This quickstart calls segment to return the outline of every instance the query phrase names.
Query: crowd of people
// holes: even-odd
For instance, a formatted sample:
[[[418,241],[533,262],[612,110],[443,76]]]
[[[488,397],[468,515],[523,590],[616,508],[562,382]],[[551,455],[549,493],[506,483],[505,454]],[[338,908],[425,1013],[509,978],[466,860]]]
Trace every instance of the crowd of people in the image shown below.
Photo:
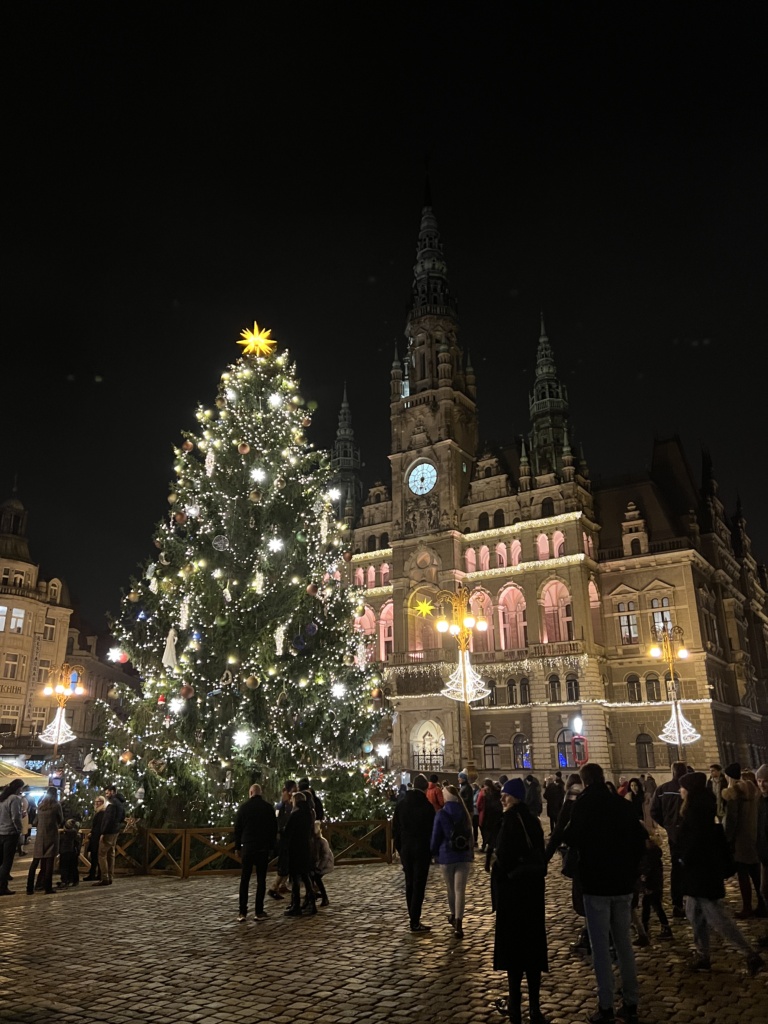
[[[457,940],[464,938],[466,890],[477,851],[490,878],[489,899],[495,918],[493,969],[506,972],[508,994],[497,1006],[515,1024],[521,1024],[523,979],[527,988],[530,1024],[547,1024],[540,1003],[541,979],[549,964],[545,909],[545,876],[554,857],[571,884],[571,902],[581,929],[569,947],[573,953],[590,956],[596,980],[597,1007],[589,1024],[637,1024],[639,997],[634,949],[651,944],[651,912],[659,923],[659,941],[672,939],[674,918],[688,920],[694,949],[689,967],[698,973],[711,970],[711,932],[744,956],[748,975],[755,976],[766,963],[736,922],[750,917],[768,918],[768,763],[753,772],[736,764],[710,766],[708,775],[682,762],[672,764],[670,780],[658,785],[650,774],[608,781],[600,764],[587,763],[564,779],[559,770],[541,783],[533,776],[472,782],[467,771],[458,774],[458,785],[421,773],[395,795],[391,834],[404,876],[409,929],[424,936],[432,929],[421,917],[431,865],[438,865],[445,886],[447,919]],[[234,848],[241,861],[238,921],[247,921],[250,881],[256,872],[255,921],[267,919],[266,896],[277,902],[289,897],[285,917],[311,916],[330,903],[323,879],[335,867],[332,851],[322,832],[324,804],[307,779],[286,781],[277,805],[268,803],[255,783],[234,819]],[[65,816],[56,787],[50,787],[36,808],[25,796],[23,780],[15,779],[0,792],[0,896],[14,895],[9,885],[15,855],[24,848],[33,821],[32,859],[27,876],[27,893],[54,893],[54,867],[57,856],[61,875],[58,888],[79,885],[80,818]],[[95,798],[86,854],[91,868],[83,881],[105,886],[113,883],[116,843],[125,818],[125,801],[113,785]],[[742,907],[733,914],[725,901],[725,880],[736,876]],[[670,920],[664,906],[664,838],[668,849]],[[616,966],[620,977],[621,1005],[616,1016]],[[274,859],[276,877],[268,888],[267,875]],[[545,838],[542,822],[545,806],[550,834]],[[768,932],[756,945],[768,947]]]
[[[651,912],[659,923],[659,941],[673,939],[672,925],[664,907],[664,836],[669,850],[669,891],[673,918],[688,919],[694,950],[689,967],[694,971],[710,971],[710,937],[713,930],[745,958],[746,973],[754,977],[766,964],[734,920],[768,915],[768,764],[751,773],[737,764],[710,766],[709,775],[676,761],[669,781],[658,785],[650,774],[608,781],[600,764],[588,763],[564,779],[560,771],[545,779],[543,788],[534,777],[487,779],[473,786],[466,773],[459,774],[459,788],[434,776],[419,775],[397,794],[392,822],[393,841],[402,865],[410,931],[427,935],[432,927],[420,919],[431,865],[437,863],[445,881],[449,920],[458,939],[464,938],[465,892],[476,850],[486,853],[484,867],[491,873],[490,900],[495,916],[493,967],[507,973],[508,995],[497,1006],[514,1024],[522,1022],[522,983],[526,980],[530,1024],[547,1024],[540,1003],[541,977],[549,968],[545,908],[545,877],[550,863],[557,855],[562,873],[571,880],[572,907],[583,925],[570,947],[572,953],[591,956],[598,1002],[589,1024],[636,1024],[640,1017],[635,948],[650,945]],[[736,876],[743,906],[733,916],[725,900],[725,880]],[[621,1006],[616,1008],[616,966],[620,980]],[[541,822],[545,805],[550,826],[547,839]],[[756,945],[768,948],[768,933]]]

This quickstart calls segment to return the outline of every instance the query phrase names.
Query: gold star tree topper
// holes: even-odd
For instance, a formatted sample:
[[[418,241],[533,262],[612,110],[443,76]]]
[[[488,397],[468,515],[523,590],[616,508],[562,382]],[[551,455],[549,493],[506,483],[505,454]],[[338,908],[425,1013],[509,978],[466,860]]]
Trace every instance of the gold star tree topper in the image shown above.
[[[253,330],[245,329],[241,332],[241,339],[237,343],[243,346],[243,355],[255,355],[258,357],[265,357],[271,354],[276,346],[277,342],[271,338],[271,330],[259,329],[258,323],[254,321]]]
[[[434,609],[434,605],[427,599],[423,599],[416,602],[417,613],[425,618],[430,615]]]

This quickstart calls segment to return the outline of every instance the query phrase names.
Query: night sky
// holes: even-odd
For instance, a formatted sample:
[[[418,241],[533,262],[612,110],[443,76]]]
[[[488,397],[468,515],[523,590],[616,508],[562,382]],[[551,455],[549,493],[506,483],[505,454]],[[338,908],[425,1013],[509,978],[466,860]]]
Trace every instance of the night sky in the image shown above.
[[[403,342],[426,168],[460,314],[461,339],[477,371],[481,435],[502,442],[526,430],[541,308],[576,429],[595,480],[647,467],[654,438],[680,434],[698,479],[701,447],[708,447],[728,510],[740,494],[758,560],[768,561],[766,230],[768,13],[764,3],[377,3],[179,4],[24,3],[5,15],[3,393],[0,498],[17,491],[28,510],[31,552],[45,576],[63,576],[91,629],[103,630],[138,564],[153,553],[153,526],[166,513],[174,444],[194,425],[197,402],[212,403],[221,372],[238,357],[240,330],[258,320],[296,359],[304,396],[320,403],[309,437],[320,447],[332,444],[345,379],[368,484],[388,478],[389,372],[395,345]]]

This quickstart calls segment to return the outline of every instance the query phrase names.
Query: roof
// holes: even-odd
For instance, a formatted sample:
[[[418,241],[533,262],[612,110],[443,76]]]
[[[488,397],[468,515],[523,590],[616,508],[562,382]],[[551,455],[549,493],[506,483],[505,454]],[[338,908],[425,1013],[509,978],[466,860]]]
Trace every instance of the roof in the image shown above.
[[[23,779],[26,785],[42,788],[47,788],[49,784],[49,779],[47,775],[43,775],[26,768],[21,768],[16,765],[0,759],[0,786],[8,785],[13,779],[19,778]]]

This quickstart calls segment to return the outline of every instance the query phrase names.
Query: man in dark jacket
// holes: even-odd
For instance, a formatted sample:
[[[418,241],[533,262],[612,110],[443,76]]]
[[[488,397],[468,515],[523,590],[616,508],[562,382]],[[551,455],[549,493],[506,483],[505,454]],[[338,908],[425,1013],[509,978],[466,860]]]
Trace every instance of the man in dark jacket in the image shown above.
[[[598,992],[598,1011],[588,1019],[593,1024],[613,1024],[615,985],[610,947],[613,942],[620,969],[623,1001],[621,1019],[627,1024],[637,1024],[638,983],[631,937],[631,903],[647,834],[628,801],[621,799],[606,787],[603,769],[598,763],[587,763],[580,771],[584,792],[574,803],[563,841],[578,852],[579,871]]]
[[[105,788],[105,797],[107,803],[102,820],[101,831],[99,842],[99,865],[101,880],[95,884],[99,886],[111,885],[113,881],[117,840],[125,819],[125,798],[116,789],[114,785]]]
[[[430,927],[421,923],[420,918],[432,856],[430,846],[435,814],[434,808],[426,796],[429,781],[422,773],[414,778],[413,787],[396,805],[392,821],[392,832],[394,845],[400,857],[405,876],[407,904],[412,932],[430,932]]]
[[[545,787],[543,795],[546,802],[547,814],[550,824],[550,837],[554,831],[564,802],[565,790],[561,775],[559,773],[549,781]]]
[[[264,899],[266,892],[266,878],[270,855],[276,844],[277,836],[277,819],[275,809],[263,799],[261,785],[253,784],[249,790],[249,799],[238,808],[234,824],[234,849],[241,857],[241,872],[239,894],[239,922],[245,921],[247,916],[248,892],[252,873],[255,867],[257,880],[255,904],[255,918],[262,921],[267,915],[264,910]]]
[[[463,771],[458,773],[458,780],[460,796],[464,804],[471,819],[473,818],[475,812],[474,807],[474,790],[470,782],[469,777],[467,772]]]
[[[673,918],[685,918],[679,859],[677,846],[682,798],[680,791],[680,778],[688,772],[684,762],[676,761],[671,765],[672,779],[656,788],[651,804],[650,810],[651,818],[667,832],[670,858],[670,892],[673,909]]]

